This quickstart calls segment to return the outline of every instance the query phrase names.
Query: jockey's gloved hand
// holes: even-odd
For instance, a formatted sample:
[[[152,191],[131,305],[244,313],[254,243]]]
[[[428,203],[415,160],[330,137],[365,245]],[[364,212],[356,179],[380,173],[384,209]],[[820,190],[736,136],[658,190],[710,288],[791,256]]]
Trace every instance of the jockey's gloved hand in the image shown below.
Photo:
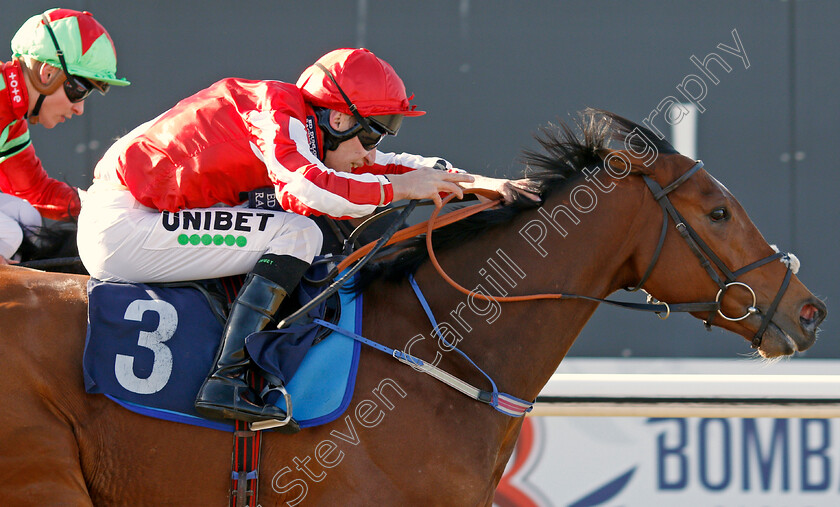
[[[494,178],[478,175],[473,175],[475,181],[467,183],[461,183],[462,188],[489,191],[484,194],[478,196],[479,200],[483,202],[491,198],[501,199],[505,205],[513,205],[525,207],[536,207],[541,203],[541,199],[537,190],[531,182],[526,179],[513,181],[505,179]]]

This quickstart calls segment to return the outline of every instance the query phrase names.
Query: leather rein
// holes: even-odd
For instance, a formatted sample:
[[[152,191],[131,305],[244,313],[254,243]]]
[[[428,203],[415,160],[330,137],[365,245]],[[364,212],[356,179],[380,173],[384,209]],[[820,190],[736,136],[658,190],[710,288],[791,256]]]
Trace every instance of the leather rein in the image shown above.
[[[676,229],[710,277],[719,288],[714,301],[671,304],[657,300],[648,294],[646,304],[625,302],[574,294],[540,294],[517,296],[489,296],[466,289],[450,277],[439,264],[432,245],[432,231],[490,208],[500,203],[498,199],[455,210],[438,218],[443,206],[453,199],[454,195],[447,196],[427,221],[399,231],[385,245],[389,245],[419,235],[425,230],[427,247],[430,260],[441,277],[457,290],[472,297],[489,301],[510,302],[549,299],[580,299],[609,304],[629,309],[654,312],[664,321],[673,312],[710,312],[704,323],[709,330],[717,314],[729,321],[739,321],[760,313],[762,321],[751,341],[751,347],[757,349],[789,284],[792,274],[790,263],[786,262],[787,270],[779,290],[765,313],[758,308],[754,290],[747,284],[737,280],[741,275],[778,259],[790,260],[789,254],[777,252],[732,272],[682,217],[670,201],[668,194],[675,190],[703,167],[703,161],[697,161],[692,168],[664,188],[647,175],[641,175],[663,212],[663,221],[659,240],[652,259],[640,281],[635,287],[624,289],[631,292],[640,290],[651,274],[660,256],[668,229],[669,217],[674,221]],[[752,296],[753,302],[741,317],[729,317],[721,311],[721,300],[729,287],[740,286],[748,290]],[[347,257],[338,265],[336,271],[340,272],[364,256],[373,248],[373,244],[368,244]],[[723,274],[722,278],[712,264]]]

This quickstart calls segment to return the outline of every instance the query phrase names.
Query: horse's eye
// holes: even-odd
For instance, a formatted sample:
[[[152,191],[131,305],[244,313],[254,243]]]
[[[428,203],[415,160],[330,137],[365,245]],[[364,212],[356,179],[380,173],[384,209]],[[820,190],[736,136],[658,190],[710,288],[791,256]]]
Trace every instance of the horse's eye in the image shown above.
[[[724,207],[720,207],[713,210],[709,215],[710,219],[714,222],[722,221],[728,219],[730,216],[728,209]]]

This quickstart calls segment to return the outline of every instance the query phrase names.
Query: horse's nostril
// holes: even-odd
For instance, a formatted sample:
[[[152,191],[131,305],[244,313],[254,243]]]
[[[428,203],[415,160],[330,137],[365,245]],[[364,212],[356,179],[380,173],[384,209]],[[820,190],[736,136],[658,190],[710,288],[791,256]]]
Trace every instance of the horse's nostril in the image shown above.
[[[810,330],[815,329],[824,318],[824,312],[814,305],[809,303],[809,304],[804,304],[800,311],[800,322],[803,327]]]

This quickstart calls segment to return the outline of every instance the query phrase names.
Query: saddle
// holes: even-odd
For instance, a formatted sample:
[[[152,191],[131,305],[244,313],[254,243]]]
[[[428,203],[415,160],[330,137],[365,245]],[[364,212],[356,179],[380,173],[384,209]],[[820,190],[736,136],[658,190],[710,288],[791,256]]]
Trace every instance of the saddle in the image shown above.
[[[88,284],[89,302],[87,335],[83,362],[86,390],[91,393],[101,393],[128,409],[148,416],[233,432],[233,421],[213,421],[201,418],[192,408],[195,396],[212,363],[224,323],[226,308],[242,280],[223,279],[177,284],[131,284],[103,282],[92,278]],[[310,311],[307,317],[284,330],[268,330],[250,335],[245,345],[256,366],[287,381],[287,389],[295,402],[292,411],[301,428],[324,424],[339,417],[352,397],[360,346],[357,342],[311,321],[316,317],[357,333],[361,331],[362,298],[348,292],[339,292]],[[289,312],[311,300],[322,289],[303,283],[279,312]],[[268,399],[287,411],[285,399]],[[328,270],[328,264],[315,264],[318,271]],[[313,278],[322,273],[310,273]]]

